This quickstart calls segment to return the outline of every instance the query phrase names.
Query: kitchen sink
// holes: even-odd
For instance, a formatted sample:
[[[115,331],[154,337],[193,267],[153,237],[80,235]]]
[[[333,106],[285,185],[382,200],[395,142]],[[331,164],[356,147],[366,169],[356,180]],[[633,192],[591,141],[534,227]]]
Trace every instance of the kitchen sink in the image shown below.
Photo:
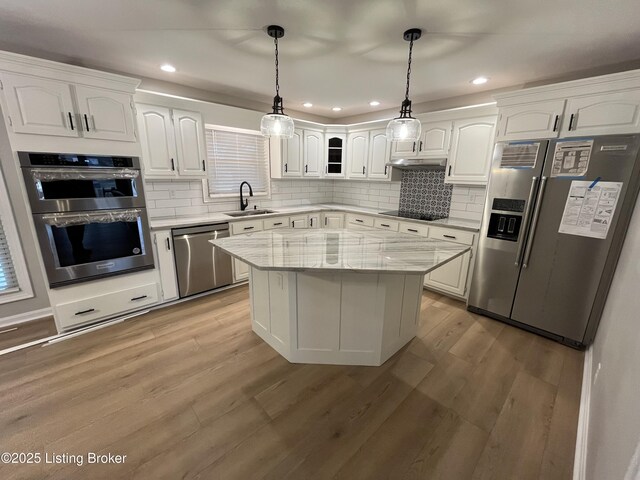
[[[271,210],[265,209],[253,209],[255,210],[250,210],[230,212],[225,212],[225,216],[226,215],[233,217],[244,217],[249,216],[262,215],[272,213],[278,213]]]

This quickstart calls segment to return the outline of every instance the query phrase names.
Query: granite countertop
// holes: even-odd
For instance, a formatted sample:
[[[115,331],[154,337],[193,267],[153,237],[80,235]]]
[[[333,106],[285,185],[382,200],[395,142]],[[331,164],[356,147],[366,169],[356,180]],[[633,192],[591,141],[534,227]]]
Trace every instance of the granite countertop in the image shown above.
[[[340,272],[345,271],[425,274],[470,250],[470,247],[446,241],[429,239],[401,233],[379,230],[313,229],[288,229],[282,229],[258,232],[211,240],[213,244],[232,256],[261,270],[302,271],[316,270]]]
[[[189,226],[204,225],[217,222],[228,222],[254,220],[279,216],[312,213],[326,211],[339,211],[347,213],[359,213],[412,223],[426,224],[477,232],[480,228],[480,222],[471,220],[454,218],[450,217],[438,220],[428,221],[381,215],[380,210],[371,208],[339,204],[328,203],[295,207],[273,207],[274,213],[244,217],[232,217],[223,213],[212,213],[201,216],[174,218],[160,218],[150,219],[151,229],[155,230]]]

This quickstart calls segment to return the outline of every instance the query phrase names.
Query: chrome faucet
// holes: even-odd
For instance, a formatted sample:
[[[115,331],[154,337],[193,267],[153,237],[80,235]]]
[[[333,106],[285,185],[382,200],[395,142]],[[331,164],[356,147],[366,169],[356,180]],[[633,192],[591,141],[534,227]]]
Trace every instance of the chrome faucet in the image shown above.
[[[249,188],[249,196],[253,196],[253,193],[251,185],[246,181],[243,181],[240,185],[240,205],[241,211],[243,211],[247,208],[248,204],[248,199],[246,200],[243,199],[243,186],[246,184]]]

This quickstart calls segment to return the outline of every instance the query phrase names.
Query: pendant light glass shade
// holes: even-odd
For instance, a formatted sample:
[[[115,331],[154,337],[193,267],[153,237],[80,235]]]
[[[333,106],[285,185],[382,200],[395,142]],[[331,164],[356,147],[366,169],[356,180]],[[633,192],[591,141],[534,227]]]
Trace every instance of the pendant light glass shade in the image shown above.
[[[421,134],[421,124],[419,120],[412,117],[411,112],[411,102],[409,98],[410,76],[413,44],[414,40],[420,39],[421,33],[421,29],[411,29],[404,32],[404,39],[410,42],[408,64],[407,73],[405,98],[402,103],[400,115],[389,122],[386,129],[386,135],[387,139],[393,142],[402,141],[418,141]]]
[[[264,115],[261,121],[261,134],[266,137],[292,138],[294,133],[294,123],[292,119],[284,113],[283,106],[283,100],[279,93],[279,82],[278,39],[284,36],[284,29],[276,25],[267,26],[267,32],[270,37],[274,38],[275,50],[276,89],[276,94],[273,101],[272,112]]]

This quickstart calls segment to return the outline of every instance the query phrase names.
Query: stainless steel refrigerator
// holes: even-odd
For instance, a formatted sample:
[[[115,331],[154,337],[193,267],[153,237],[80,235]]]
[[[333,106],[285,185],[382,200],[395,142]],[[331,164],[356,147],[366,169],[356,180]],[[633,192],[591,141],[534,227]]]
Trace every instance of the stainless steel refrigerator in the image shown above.
[[[624,240],[640,185],[640,135],[612,135],[594,137],[500,143],[496,144],[475,265],[468,303],[468,309],[538,333],[578,348],[588,345],[593,340]]]

